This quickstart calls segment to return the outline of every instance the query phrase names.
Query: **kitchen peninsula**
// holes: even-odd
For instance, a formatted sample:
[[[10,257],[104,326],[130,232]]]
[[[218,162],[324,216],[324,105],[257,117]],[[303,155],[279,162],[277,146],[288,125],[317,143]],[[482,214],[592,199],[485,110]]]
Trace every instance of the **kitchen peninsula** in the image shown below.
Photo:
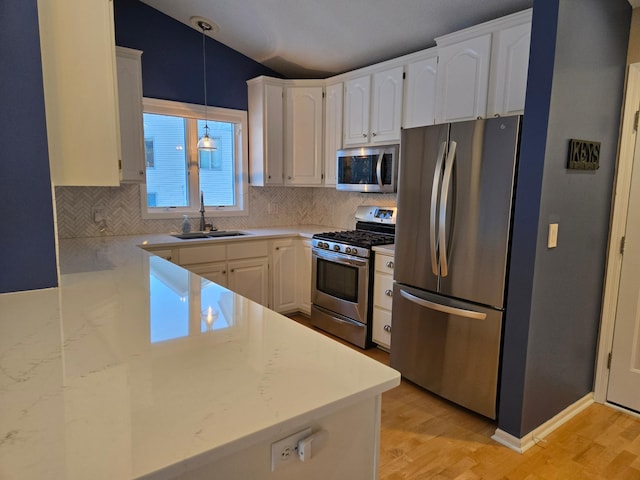
[[[140,243],[168,243],[167,236],[146,236],[60,240],[60,284],[58,288],[0,295],[0,478],[113,479],[260,479],[329,478],[376,479],[381,393],[399,384],[400,374],[345,346],[199,276],[139,248]],[[301,462],[297,457],[271,472],[272,443],[308,428],[319,434],[310,457]]]

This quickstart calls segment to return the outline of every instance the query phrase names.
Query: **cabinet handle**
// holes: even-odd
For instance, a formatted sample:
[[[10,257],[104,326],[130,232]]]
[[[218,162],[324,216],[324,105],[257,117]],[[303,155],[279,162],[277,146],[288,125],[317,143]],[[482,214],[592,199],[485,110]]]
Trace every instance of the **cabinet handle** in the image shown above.
[[[395,268],[394,267],[394,262],[392,261],[387,261],[386,264],[387,267],[391,269]]]
[[[372,136],[376,137],[374,136],[378,135],[374,132],[372,132]]]
[[[394,292],[390,289],[386,289],[388,290],[385,290],[385,295],[389,297],[392,297],[393,293]]]
[[[383,328],[384,330],[385,331],[390,333],[391,331],[391,325],[386,324]]]

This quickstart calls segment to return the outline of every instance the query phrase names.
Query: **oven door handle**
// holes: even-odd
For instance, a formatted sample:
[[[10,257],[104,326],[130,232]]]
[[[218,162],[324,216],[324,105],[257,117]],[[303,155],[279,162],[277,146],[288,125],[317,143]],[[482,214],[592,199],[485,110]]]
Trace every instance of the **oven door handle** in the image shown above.
[[[352,266],[360,268],[367,266],[367,261],[363,260],[355,259],[341,254],[319,250],[313,249],[312,253],[315,257],[343,265]]]

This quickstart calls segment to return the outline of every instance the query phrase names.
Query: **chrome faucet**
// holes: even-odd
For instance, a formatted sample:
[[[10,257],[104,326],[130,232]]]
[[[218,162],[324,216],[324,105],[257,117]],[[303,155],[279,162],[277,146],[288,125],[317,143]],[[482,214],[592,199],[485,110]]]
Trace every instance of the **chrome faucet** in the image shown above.
[[[205,214],[204,200],[204,196],[202,191],[201,190],[200,199],[200,223],[199,230],[204,232],[205,228],[205,218],[204,214]]]

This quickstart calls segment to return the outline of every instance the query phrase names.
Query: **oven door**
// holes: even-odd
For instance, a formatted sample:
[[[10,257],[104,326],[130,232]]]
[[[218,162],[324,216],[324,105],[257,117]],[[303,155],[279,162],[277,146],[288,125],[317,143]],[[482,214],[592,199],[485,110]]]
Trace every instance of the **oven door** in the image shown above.
[[[365,324],[367,323],[368,283],[368,260],[314,248],[312,252],[312,304]]]

